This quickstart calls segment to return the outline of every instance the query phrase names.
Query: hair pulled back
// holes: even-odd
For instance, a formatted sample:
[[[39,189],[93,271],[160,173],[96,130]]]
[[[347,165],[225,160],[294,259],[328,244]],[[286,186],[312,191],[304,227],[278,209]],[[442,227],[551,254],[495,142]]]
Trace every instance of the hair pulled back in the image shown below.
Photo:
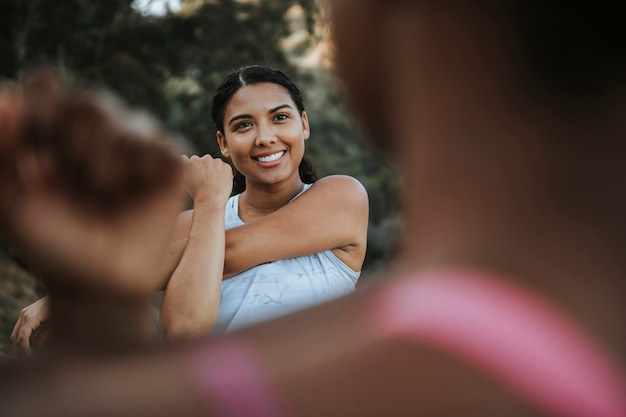
[[[300,91],[293,81],[283,71],[267,66],[257,65],[243,67],[227,75],[216,91],[213,97],[211,112],[212,119],[218,131],[224,133],[224,119],[226,108],[232,96],[245,86],[263,83],[273,83],[286,89],[301,115],[305,111],[302,95]],[[318,177],[311,161],[306,154],[299,165],[299,170],[300,178],[306,183],[312,183],[316,181]],[[233,192],[235,194],[245,191],[245,177],[235,169]]]

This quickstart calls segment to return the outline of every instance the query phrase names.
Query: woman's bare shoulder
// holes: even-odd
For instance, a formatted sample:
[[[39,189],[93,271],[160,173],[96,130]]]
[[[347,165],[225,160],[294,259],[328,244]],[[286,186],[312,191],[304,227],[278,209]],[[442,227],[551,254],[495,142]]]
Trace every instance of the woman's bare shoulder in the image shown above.
[[[345,175],[330,175],[320,179],[313,184],[308,192],[315,192],[311,194],[319,194],[319,196],[327,197],[331,197],[336,201],[348,201],[352,204],[367,203],[367,191],[363,184],[357,179],[351,176]]]

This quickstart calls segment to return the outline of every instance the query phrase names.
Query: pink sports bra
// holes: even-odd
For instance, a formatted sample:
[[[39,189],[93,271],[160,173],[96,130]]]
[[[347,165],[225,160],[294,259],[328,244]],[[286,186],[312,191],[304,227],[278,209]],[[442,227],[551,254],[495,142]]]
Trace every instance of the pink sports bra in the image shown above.
[[[432,345],[462,359],[494,377],[527,401],[550,415],[562,417],[626,417],[626,380],[619,364],[586,331],[553,307],[523,289],[478,270],[450,268],[425,271],[386,287],[375,297],[371,319],[375,332],[385,337],[401,337]]]
[[[619,364],[582,328],[544,301],[520,288],[480,271],[466,269],[448,268],[421,272],[402,280],[395,281],[374,294],[371,300],[369,322],[376,338],[400,338],[434,346],[464,360],[492,376],[538,409],[556,417],[626,417],[626,380]],[[235,337],[200,346],[190,357],[192,382],[213,411],[218,411],[220,416],[257,417],[285,417],[290,415],[260,355],[247,341]]]

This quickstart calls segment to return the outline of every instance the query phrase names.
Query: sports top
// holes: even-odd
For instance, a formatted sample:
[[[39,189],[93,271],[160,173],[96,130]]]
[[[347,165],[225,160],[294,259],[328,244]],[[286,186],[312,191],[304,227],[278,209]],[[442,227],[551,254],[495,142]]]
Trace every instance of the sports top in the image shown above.
[[[223,281],[217,319],[213,334],[219,334],[246,327],[255,323],[291,313],[309,306],[333,299],[353,292],[361,271],[354,271],[340,260],[330,249],[313,255],[278,260],[251,268]],[[235,195],[228,200],[225,212],[225,227],[228,229],[245,224],[238,216],[239,195]],[[310,188],[311,184],[307,184],[304,188],[294,199]]]

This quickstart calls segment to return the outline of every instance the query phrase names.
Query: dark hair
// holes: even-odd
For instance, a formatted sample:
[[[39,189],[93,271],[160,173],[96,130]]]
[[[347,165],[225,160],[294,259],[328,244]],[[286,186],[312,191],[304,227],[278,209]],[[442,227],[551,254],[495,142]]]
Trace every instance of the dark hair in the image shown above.
[[[271,83],[276,84],[286,89],[301,115],[305,110],[301,92],[287,74],[280,70],[268,66],[256,65],[242,67],[227,75],[216,91],[213,97],[211,112],[212,118],[217,130],[224,133],[224,127],[223,122],[226,108],[233,95],[243,87],[250,85],[262,83]],[[312,183],[319,179],[310,159],[305,154],[299,166],[299,174],[302,180],[306,183]],[[235,169],[233,193],[236,194],[245,190],[245,177]]]

